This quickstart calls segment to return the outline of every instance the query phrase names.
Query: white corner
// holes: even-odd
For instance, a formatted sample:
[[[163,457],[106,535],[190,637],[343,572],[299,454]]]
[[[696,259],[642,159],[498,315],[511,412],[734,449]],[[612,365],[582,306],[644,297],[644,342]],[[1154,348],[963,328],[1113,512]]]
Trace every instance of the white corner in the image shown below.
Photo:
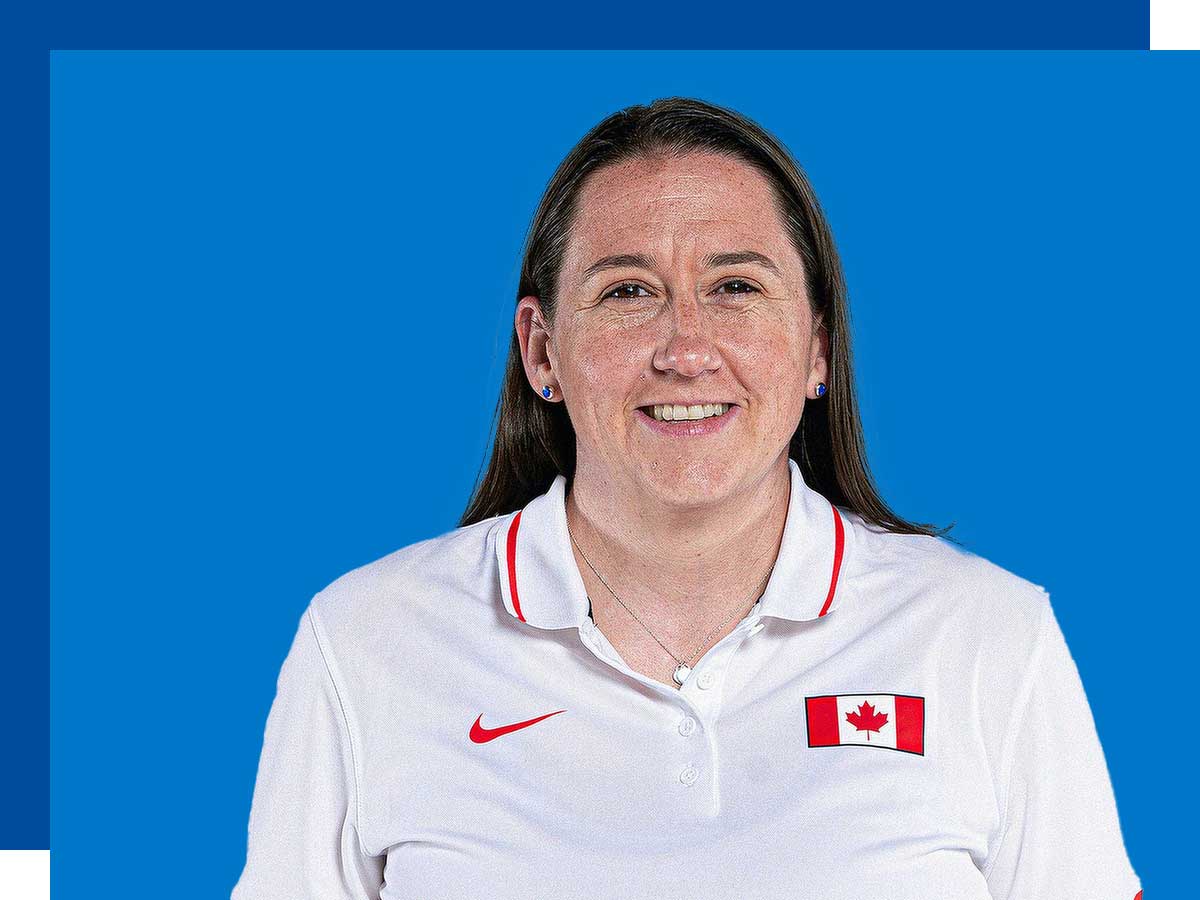
[[[1150,19],[1150,50],[1200,50],[1200,0],[1151,0]]]
[[[8,900],[50,900],[50,850],[0,850],[0,896]]]

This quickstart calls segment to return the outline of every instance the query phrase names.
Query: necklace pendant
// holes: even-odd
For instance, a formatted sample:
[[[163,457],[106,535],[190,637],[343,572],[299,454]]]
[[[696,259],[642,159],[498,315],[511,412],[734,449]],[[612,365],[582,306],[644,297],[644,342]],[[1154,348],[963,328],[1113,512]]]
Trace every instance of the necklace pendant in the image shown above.
[[[676,669],[673,675],[673,680],[678,684],[682,686],[683,684],[690,674],[691,670],[687,664],[681,663]]]

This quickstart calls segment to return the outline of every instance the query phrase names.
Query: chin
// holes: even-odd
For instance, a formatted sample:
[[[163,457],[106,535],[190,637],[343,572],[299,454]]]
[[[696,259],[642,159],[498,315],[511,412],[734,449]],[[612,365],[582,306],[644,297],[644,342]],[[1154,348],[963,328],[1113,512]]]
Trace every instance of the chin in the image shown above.
[[[665,505],[683,507],[703,505],[722,500],[734,491],[744,476],[741,466],[727,457],[707,459],[674,457],[658,460],[648,459],[643,462],[641,478],[647,489],[660,497]]]

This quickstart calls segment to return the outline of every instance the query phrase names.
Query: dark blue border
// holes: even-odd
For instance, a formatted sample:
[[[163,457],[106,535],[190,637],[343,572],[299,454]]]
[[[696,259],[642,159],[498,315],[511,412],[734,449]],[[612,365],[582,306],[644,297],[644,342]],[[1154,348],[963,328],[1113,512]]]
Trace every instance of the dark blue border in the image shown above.
[[[0,505],[4,512],[0,533],[4,567],[4,588],[0,605],[0,843],[0,849],[36,850],[49,848],[49,495],[48,108],[48,54],[43,50],[5,48],[1,64],[5,83],[11,86],[4,124],[9,158],[5,168],[4,254],[11,276],[2,286],[4,324],[0,329],[0,375],[3,385],[3,490]]]
[[[861,0],[855,3],[761,3],[695,2],[680,6],[616,0],[586,7],[542,0],[524,4],[479,4],[475,8],[351,2],[339,5],[234,3],[220,0],[192,7],[144,1],[118,4],[58,3],[51,47],[82,49],[188,48],[413,49],[607,49],[611,48],[682,49],[1143,49],[1149,48],[1149,0],[918,0]]]

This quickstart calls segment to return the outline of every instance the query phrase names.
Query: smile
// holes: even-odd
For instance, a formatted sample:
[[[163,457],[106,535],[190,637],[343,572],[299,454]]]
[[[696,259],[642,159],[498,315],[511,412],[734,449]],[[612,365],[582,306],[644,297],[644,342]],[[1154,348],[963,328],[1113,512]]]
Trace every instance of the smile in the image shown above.
[[[732,405],[725,403],[704,403],[702,404],[657,404],[639,408],[659,421],[672,421],[697,420],[724,415]]]
[[[717,434],[727,429],[743,411],[737,404],[717,403],[704,404],[656,404],[637,408],[634,414],[637,420],[650,431],[659,435],[672,438],[695,438]]]

